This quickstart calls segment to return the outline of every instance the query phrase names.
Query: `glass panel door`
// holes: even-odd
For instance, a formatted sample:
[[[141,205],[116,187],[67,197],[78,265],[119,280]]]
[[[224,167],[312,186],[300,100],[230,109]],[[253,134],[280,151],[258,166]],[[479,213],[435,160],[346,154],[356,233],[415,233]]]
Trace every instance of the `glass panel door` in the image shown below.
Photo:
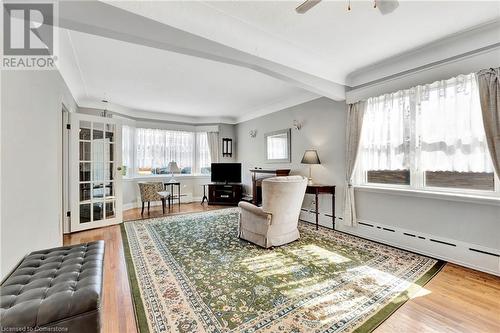
[[[72,189],[70,193],[71,211],[71,232],[119,223],[122,221],[121,183],[121,157],[120,136],[121,126],[114,119],[78,114],[71,114],[70,180]]]

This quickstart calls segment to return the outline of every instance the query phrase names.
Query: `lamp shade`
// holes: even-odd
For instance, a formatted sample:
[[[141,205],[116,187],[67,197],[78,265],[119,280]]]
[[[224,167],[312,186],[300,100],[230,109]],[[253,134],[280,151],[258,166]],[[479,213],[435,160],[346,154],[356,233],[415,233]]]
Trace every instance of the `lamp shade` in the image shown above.
[[[175,161],[171,161],[170,163],[169,161],[168,167],[167,167],[170,173],[179,173],[180,171],[180,170],[176,162]]]
[[[316,150],[306,150],[303,156],[301,163],[304,164],[321,164],[319,157]]]

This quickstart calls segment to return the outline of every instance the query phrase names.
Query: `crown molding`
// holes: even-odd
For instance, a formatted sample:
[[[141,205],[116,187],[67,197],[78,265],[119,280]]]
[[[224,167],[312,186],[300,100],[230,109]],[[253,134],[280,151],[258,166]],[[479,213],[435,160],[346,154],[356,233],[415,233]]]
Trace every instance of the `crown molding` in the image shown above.
[[[489,49],[497,48],[500,44],[500,18],[459,32],[437,40],[414,49],[386,59],[362,68],[348,74],[346,81],[348,86],[347,90],[354,90],[398,76],[405,75],[413,71],[423,70],[427,67],[431,67],[477,53],[483,52]]]

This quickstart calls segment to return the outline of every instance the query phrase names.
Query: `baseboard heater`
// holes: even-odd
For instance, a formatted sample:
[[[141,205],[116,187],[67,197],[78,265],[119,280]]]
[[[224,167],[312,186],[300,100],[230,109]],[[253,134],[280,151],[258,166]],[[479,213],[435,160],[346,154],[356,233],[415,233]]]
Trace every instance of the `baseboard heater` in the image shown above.
[[[365,220],[358,220],[358,227],[353,228],[344,225],[340,223],[336,224],[336,229],[357,236],[425,255],[458,264],[464,266],[500,276],[500,251],[486,247],[474,244],[429,234],[420,233],[413,230],[408,230]],[[303,221],[314,223],[315,217],[314,212],[307,209],[302,209],[301,218]],[[331,214],[319,213],[320,225],[327,225],[331,224]]]

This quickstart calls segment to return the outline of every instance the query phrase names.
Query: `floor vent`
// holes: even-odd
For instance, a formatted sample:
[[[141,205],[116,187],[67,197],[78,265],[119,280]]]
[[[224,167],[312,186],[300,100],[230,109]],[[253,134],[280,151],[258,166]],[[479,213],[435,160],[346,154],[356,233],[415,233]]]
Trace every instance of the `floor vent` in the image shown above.
[[[443,244],[446,245],[456,247],[456,244],[454,244],[438,240],[433,239],[429,239],[430,241]]]
[[[427,239],[425,237],[419,236],[417,237],[420,239]]]
[[[362,222],[357,222],[361,225],[362,225],[370,227],[374,227],[374,225]]]
[[[469,248],[470,251],[472,251],[488,255],[498,257],[500,257],[500,255],[498,254],[492,253],[485,251],[480,250],[472,248]]]
[[[408,233],[403,233],[404,235],[412,237],[416,237],[416,235]]]
[[[387,228],[381,228],[386,231],[395,232],[395,230]]]

